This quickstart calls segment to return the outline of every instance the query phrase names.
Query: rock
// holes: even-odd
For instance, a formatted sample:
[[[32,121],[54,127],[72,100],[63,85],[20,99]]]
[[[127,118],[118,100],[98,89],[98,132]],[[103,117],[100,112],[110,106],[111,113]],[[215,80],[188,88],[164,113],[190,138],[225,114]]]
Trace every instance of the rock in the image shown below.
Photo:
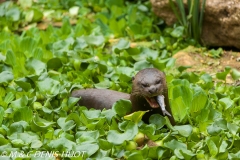
[[[208,46],[223,47],[235,47],[240,49],[240,0],[228,0],[230,1],[222,0],[206,0],[205,12],[204,15],[202,35],[201,38],[204,44]],[[176,20],[175,16],[171,9],[169,5],[169,0],[150,0],[152,4],[153,11],[166,22],[167,25],[172,25]],[[185,5],[186,7],[186,0],[184,0]]]
[[[190,55],[190,53],[184,51],[180,51],[174,55],[173,54],[173,58],[177,59],[176,60],[176,66],[193,66],[197,64],[198,62],[195,60],[193,55]]]

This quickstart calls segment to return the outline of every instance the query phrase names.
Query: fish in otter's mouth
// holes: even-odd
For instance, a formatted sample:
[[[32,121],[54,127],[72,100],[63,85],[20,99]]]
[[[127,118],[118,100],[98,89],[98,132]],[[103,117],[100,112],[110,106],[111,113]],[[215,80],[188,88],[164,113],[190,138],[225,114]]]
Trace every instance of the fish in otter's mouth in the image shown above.
[[[152,108],[158,108],[160,107],[162,111],[163,115],[167,115],[171,117],[172,115],[167,111],[165,107],[164,96],[162,95],[156,95],[158,96],[149,97],[145,97],[145,98],[149,104]]]

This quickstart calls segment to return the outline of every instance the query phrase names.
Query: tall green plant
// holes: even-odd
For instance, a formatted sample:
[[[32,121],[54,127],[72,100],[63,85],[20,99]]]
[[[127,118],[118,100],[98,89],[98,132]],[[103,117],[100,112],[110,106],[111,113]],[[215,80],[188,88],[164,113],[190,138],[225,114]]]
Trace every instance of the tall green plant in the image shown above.
[[[205,7],[205,4],[206,0],[202,0],[202,5],[201,3],[200,5],[200,0],[188,0],[187,3],[187,9],[188,13],[187,15],[185,9],[184,5],[183,0],[175,0],[177,5],[177,8],[175,5],[173,1],[174,0],[169,0],[170,5],[174,13],[177,18],[179,23],[185,28],[185,33],[187,37],[193,38],[198,42],[200,43],[200,38],[202,30],[202,24]],[[201,7],[199,6],[201,5]]]

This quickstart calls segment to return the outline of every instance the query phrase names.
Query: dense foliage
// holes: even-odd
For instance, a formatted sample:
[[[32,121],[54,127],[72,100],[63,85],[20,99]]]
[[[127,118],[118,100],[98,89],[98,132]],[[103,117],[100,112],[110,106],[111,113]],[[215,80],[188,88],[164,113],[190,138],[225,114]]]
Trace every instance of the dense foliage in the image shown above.
[[[239,72],[228,67],[214,77],[206,73],[185,72],[186,67],[174,68],[174,59],[170,56],[189,45],[196,45],[193,40],[183,39],[183,26],[165,27],[162,21],[155,17],[151,11],[149,2],[135,3],[114,0],[100,1],[95,0],[69,1],[40,0],[36,4],[29,0],[22,0],[17,4],[10,1],[0,4],[1,29],[0,36],[0,133],[0,154],[1,158],[31,157],[31,159],[53,159],[61,157],[67,159],[84,159],[88,158],[97,159],[240,159],[239,133],[240,108],[240,86],[230,86],[225,84],[226,75],[230,74],[235,79],[239,79]],[[112,110],[88,110],[77,105],[78,98],[70,97],[71,91],[78,88],[107,88],[130,93],[131,89],[131,77],[139,70],[148,67],[154,67],[166,72],[168,84],[170,100],[174,116],[179,125],[172,127],[168,120],[159,115],[153,115],[150,119],[151,124],[144,124],[141,120],[142,111],[126,116],[126,112],[131,106],[131,102],[124,100],[115,103]],[[59,28],[49,25],[46,30],[40,30],[35,27],[17,34],[23,27],[34,25],[44,19],[49,19],[54,22],[61,20],[63,24]],[[148,136],[145,140],[154,144],[148,146],[145,141],[140,143],[139,139],[144,139],[143,135]],[[73,19],[77,20],[76,25],[70,25]],[[50,152],[55,154],[48,156]]]
[[[200,42],[201,39],[202,25],[205,7],[206,0],[201,1],[197,0],[194,1],[190,0],[187,1],[187,13],[186,13],[184,4],[183,0],[175,0],[177,7],[175,7],[173,0],[169,0],[169,3],[179,23],[183,26],[184,26],[185,33],[187,37],[191,37],[195,40],[199,42]]]

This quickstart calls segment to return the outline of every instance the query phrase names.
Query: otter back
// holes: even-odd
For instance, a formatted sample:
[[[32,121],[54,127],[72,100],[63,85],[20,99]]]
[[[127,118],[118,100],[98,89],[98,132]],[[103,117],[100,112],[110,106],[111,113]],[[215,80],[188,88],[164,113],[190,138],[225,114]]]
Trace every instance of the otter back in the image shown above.
[[[125,99],[129,100],[130,98],[130,94],[120,92],[112,90],[104,89],[80,89],[82,90],[77,90],[72,92],[72,97],[77,97],[77,98],[81,97],[80,102],[79,100],[79,105],[85,106],[88,108],[102,109],[106,108],[107,109],[111,109],[113,104],[117,101],[121,99]]]

